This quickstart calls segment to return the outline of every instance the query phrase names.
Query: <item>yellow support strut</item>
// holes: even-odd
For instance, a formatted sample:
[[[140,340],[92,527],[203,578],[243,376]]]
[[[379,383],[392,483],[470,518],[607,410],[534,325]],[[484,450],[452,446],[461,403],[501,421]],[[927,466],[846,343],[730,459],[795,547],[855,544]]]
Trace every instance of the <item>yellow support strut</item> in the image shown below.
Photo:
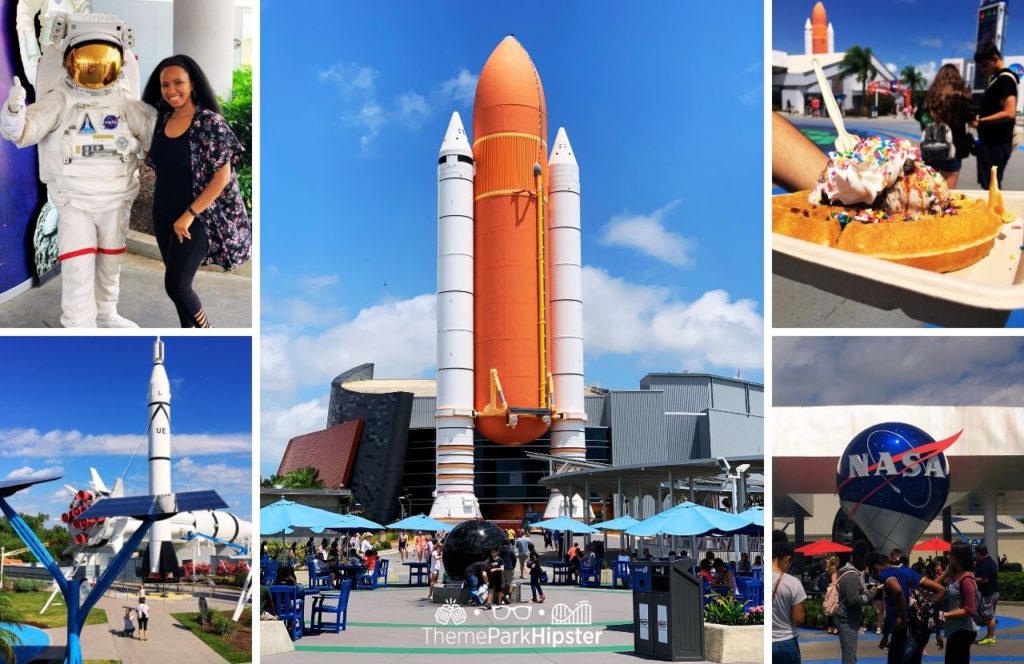
[[[540,382],[539,386],[540,408],[548,408],[548,400],[547,377],[548,376],[546,346],[547,339],[546,330],[546,260],[544,236],[543,202],[544,197],[541,166],[538,161],[534,167],[534,173],[536,185],[537,232],[538,248],[538,294],[540,351],[539,356],[539,372]]]

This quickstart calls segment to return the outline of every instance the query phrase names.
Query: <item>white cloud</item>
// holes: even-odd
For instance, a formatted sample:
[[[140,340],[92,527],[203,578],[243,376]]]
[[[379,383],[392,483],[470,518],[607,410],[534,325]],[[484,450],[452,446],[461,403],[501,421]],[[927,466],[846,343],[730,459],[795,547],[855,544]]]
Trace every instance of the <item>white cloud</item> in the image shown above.
[[[76,430],[59,430],[43,431],[33,428],[0,429],[0,457],[69,457],[103,455],[132,455],[146,445],[146,437],[134,434],[84,434]],[[172,438],[173,451],[178,454],[207,455],[230,454],[252,454],[252,439],[248,434],[175,434]]]
[[[317,291],[339,284],[339,278],[338,274],[330,274],[328,275],[315,275],[304,276],[299,278],[299,283],[302,289],[308,291],[310,290]]]
[[[678,267],[687,267],[693,264],[692,258],[689,254],[692,243],[680,234],[666,230],[662,221],[680,203],[678,199],[649,214],[632,214],[627,211],[613,217],[602,229],[599,242],[605,245],[631,248]]]
[[[455,76],[443,82],[441,86],[441,95],[446,98],[450,98],[458,102],[469,103],[473,101],[478,80],[478,75],[471,74],[467,69],[461,68]]]
[[[375,362],[378,375],[384,377],[419,377],[436,364],[436,296],[431,293],[404,300],[386,302],[361,310],[356,316],[317,335],[306,334],[300,335],[288,331],[263,333],[261,343],[261,361],[262,389],[266,392],[290,391],[298,387],[327,384],[339,372],[365,362]]]
[[[886,62],[885,67],[894,75],[899,75],[899,68],[896,63]]]
[[[329,395],[325,389],[324,395],[319,398],[286,406],[271,406],[263,409],[261,420],[261,475],[268,476],[276,472],[289,440],[299,435],[324,429],[326,425]]]
[[[925,80],[925,85],[929,87],[936,75],[940,65],[934,61],[930,61],[916,65],[916,67],[923,76]]]
[[[38,479],[50,476],[58,476],[62,474],[63,469],[60,465],[42,468],[36,470],[29,466],[24,466],[20,468],[13,470],[7,475],[5,479],[19,480],[22,479]]]
[[[343,94],[348,95],[372,93],[375,87],[374,81],[380,72],[372,68],[353,62],[347,63],[338,63],[325,70],[319,72],[320,79],[335,84]]]
[[[397,110],[398,117],[409,127],[415,129],[421,126],[425,118],[429,117],[431,110],[423,96],[413,92],[408,92],[398,96],[396,100]]]
[[[583,273],[585,343],[588,355],[618,354],[639,356],[644,363],[667,363],[673,369],[737,368],[756,369],[763,366],[762,340],[763,336],[763,319],[752,300],[731,300],[729,294],[721,290],[708,291],[691,303],[676,299],[667,288],[632,283],[609,275],[604,269],[586,266]]]
[[[941,48],[943,41],[939,38],[920,37],[915,40],[919,45],[932,48]]]

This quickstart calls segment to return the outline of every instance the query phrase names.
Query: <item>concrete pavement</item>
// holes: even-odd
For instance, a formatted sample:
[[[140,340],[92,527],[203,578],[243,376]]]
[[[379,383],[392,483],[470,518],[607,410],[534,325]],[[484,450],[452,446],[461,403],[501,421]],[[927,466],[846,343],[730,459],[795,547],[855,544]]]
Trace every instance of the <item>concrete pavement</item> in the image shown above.
[[[145,328],[179,328],[179,321],[173,305],[164,290],[164,267],[152,238],[133,231],[122,267],[119,313]],[[202,267],[194,280],[193,288],[200,298],[212,324],[219,328],[252,328],[252,281],[250,268],[247,264],[234,273],[227,273],[218,267]],[[60,328],[60,309],[61,276],[57,276],[5,303],[0,304],[0,327],[35,328]]]
[[[97,607],[107,610],[107,625],[89,625],[84,628],[82,638],[83,656],[85,660],[115,660],[127,663],[148,664],[180,664],[184,663],[221,664],[227,662],[186,628],[175,621],[171,613],[198,612],[198,596],[183,600],[163,601],[152,595],[146,599],[150,609],[149,636],[147,642],[134,638],[122,637],[124,608],[134,608],[137,604],[137,595],[110,592],[98,602]],[[44,630],[50,635],[52,646],[46,649],[36,661],[62,661],[66,634],[66,628]],[[230,612],[234,610],[234,603],[208,598],[210,608]]]

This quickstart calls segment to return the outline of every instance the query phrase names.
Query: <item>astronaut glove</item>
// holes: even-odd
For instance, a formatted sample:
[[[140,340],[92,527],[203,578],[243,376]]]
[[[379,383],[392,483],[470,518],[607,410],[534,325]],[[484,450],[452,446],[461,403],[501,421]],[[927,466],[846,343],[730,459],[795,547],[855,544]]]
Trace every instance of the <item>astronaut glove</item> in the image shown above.
[[[21,85],[19,77],[15,76],[13,79],[13,85],[9,92],[7,100],[5,104],[5,108],[14,114],[19,114],[24,107],[26,99],[26,89]]]
[[[26,95],[25,90],[20,84],[19,78],[15,77],[13,86],[10,91],[8,98],[0,108],[0,135],[12,141],[17,141],[23,134],[27,114],[24,112]]]

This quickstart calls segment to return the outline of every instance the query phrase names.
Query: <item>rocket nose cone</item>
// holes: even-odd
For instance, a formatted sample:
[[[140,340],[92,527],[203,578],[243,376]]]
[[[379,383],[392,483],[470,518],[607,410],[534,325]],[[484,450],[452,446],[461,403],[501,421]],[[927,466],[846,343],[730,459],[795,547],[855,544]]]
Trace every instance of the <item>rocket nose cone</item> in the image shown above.
[[[501,41],[488,58],[481,72],[477,85],[474,107],[474,138],[478,140],[483,136],[495,130],[524,131],[530,128],[490,126],[495,122],[508,123],[508,117],[502,122],[500,117],[509,114],[496,112],[496,107],[503,107],[507,109],[522,108],[532,117],[532,134],[537,132],[537,111],[546,118],[546,107],[541,79],[528,53],[514,37],[508,36]]]
[[[549,161],[549,166],[553,166],[559,164],[569,164],[578,165],[564,127],[560,127],[557,133]]]
[[[814,6],[812,10],[811,20],[813,25],[818,25],[825,26],[827,22],[827,15],[823,4],[820,0]]]
[[[460,116],[458,112],[453,113],[439,152],[439,156],[443,157],[449,154],[454,154],[472,157],[472,150]]]

